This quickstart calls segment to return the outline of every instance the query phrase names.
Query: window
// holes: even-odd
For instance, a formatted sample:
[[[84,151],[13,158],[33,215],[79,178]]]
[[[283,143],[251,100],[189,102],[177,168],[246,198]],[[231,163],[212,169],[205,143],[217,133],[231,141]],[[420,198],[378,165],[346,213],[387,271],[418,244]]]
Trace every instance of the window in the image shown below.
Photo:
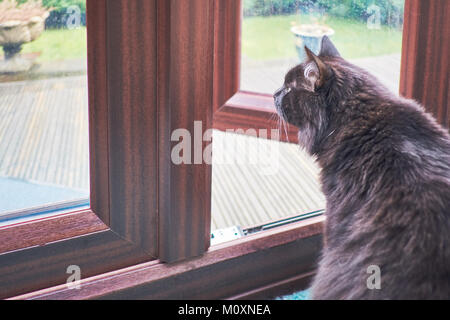
[[[325,206],[324,196],[321,192],[318,180],[319,170],[313,159],[299,149],[298,145],[265,138],[261,134],[267,137],[265,130],[248,130],[246,135],[243,130],[234,130],[230,132],[216,130],[213,135],[212,194],[212,222],[213,238],[218,237],[217,232],[223,232],[231,227],[239,230],[237,236],[265,229],[265,225],[289,218],[297,222],[295,218],[309,213],[321,211]],[[248,134],[253,132],[254,136]]]
[[[304,218],[309,214],[322,212],[326,204],[318,182],[319,169],[313,159],[296,145],[295,128],[272,120],[277,119],[271,96],[282,84],[287,70],[305,60],[304,46],[306,45],[318,54],[323,35],[330,36],[344,58],[372,73],[394,92],[399,91],[404,1],[336,1],[270,0],[266,1],[246,0],[243,4],[243,15],[241,29],[239,86],[241,91],[226,103],[230,106],[244,104],[248,113],[257,107],[267,112],[266,116],[260,116],[260,122],[250,119],[235,124],[231,116],[219,128],[225,132],[218,131],[214,133],[212,192],[212,222],[213,238],[230,239],[275,225]]]
[[[269,113],[260,106],[269,101],[262,95],[249,95],[238,91],[240,2],[193,0],[185,1],[119,0],[115,1],[87,0],[89,122],[90,156],[91,196],[90,209],[65,214],[0,228],[0,298],[24,294],[18,298],[176,298],[180,299],[266,297],[269,291],[280,293],[285,286],[305,287],[314,272],[315,262],[320,250],[323,217],[316,217],[251,235],[237,240],[209,247],[210,235],[211,167],[207,165],[176,166],[170,160],[171,143],[170,135],[175,127],[193,130],[194,120],[203,120],[208,128],[213,121],[216,128],[232,123],[245,129],[266,120]],[[439,21],[438,26],[449,27],[443,15],[448,8],[447,2],[436,2],[430,11],[424,2],[405,2],[405,32],[402,60],[407,52],[407,68],[402,64],[402,90],[433,87],[442,76],[441,70],[427,69],[428,64],[408,64],[422,57],[432,65],[435,58],[444,56],[439,37],[429,38],[427,55],[423,57],[422,41],[431,20]],[[82,280],[80,291],[67,288],[67,267],[76,264],[81,268]],[[443,90],[430,90],[425,98],[443,102],[437,104],[437,112],[443,114],[447,103],[442,97]],[[421,79],[424,69],[428,76]]]
[[[71,5],[54,7],[49,1],[27,2],[12,0],[5,0],[0,3],[0,46],[4,47],[0,61],[0,221],[43,212],[51,212],[62,209],[89,205],[89,155],[88,132],[87,56],[85,17],[85,0],[78,0]]]
[[[324,1],[282,0],[259,1],[250,0],[244,1],[242,35],[241,90],[272,94],[280,85],[287,70],[305,59],[304,46],[306,45],[318,54],[320,47],[320,40],[323,35],[329,36],[345,59],[367,70],[376,76],[394,92],[398,92],[399,88],[404,0],[379,1]]]

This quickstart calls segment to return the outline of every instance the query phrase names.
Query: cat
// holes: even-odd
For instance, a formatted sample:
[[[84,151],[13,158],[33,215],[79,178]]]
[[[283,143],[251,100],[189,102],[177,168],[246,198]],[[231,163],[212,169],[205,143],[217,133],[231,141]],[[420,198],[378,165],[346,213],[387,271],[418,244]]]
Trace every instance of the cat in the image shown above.
[[[283,120],[299,128],[299,143],[309,154],[314,155],[321,169],[320,180],[322,190],[326,198],[324,244],[317,271],[311,287],[311,299],[450,299],[450,137],[448,131],[442,127],[417,102],[394,95],[373,76],[343,59],[329,38],[323,36],[320,53],[316,55],[306,47],[307,59],[286,74],[284,84],[273,96],[277,112]]]

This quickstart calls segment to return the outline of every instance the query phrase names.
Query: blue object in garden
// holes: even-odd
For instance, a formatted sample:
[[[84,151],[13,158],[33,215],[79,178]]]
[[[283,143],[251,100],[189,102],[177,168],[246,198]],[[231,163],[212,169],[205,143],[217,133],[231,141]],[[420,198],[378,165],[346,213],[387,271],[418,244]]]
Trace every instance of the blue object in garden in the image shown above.
[[[303,24],[291,28],[291,32],[295,35],[296,39],[295,43],[298,55],[301,62],[306,59],[306,54],[304,48],[306,45],[314,54],[319,54],[320,50],[322,37],[326,35],[329,37],[334,34],[334,30],[326,26],[321,25],[309,24]]]

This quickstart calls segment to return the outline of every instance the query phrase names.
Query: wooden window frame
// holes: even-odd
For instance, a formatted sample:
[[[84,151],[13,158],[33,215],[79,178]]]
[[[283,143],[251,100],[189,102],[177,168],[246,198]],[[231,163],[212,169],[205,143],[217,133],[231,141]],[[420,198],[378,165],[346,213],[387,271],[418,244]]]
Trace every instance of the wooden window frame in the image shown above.
[[[450,16],[450,1],[442,0],[431,1],[405,0],[404,31],[402,45],[402,59],[400,79],[400,94],[405,97],[414,99],[422,104],[437,120],[445,128],[450,129],[450,111],[449,100],[450,84],[448,73],[450,66],[449,56],[450,44],[450,36],[448,32],[441,32],[450,29],[450,20],[446,17]]]
[[[217,3],[215,15],[216,19],[214,56],[215,54],[215,92],[213,104],[214,114],[213,119],[213,127],[218,130],[237,129],[242,129],[247,132],[248,129],[266,129],[268,133],[273,128],[277,128],[273,99],[271,95],[244,91],[240,90],[241,37],[242,14],[243,10],[242,5],[242,0]],[[298,130],[295,126],[289,126],[287,134],[279,137],[280,141],[288,141],[294,143],[298,142],[298,138],[297,134]]]
[[[156,162],[156,152],[142,146],[157,142],[156,129],[156,95],[147,89],[156,86],[156,50],[154,46],[157,31],[151,25],[157,12],[151,2],[141,2],[140,10],[134,10],[133,17],[136,21],[130,24],[129,17],[116,15],[123,11],[125,1],[88,0],[87,5],[88,47],[88,68],[90,167],[90,209],[62,214],[3,227],[0,231],[0,297],[4,298],[64,283],[68,276],[66,272],[68,265],[78,265],[81,269],[83,278],[156,259],[158,251],[158,230],[156,209],[157,201],[157,168],[143,164]],[[138,38],[138,28],[147,28],[153,31],[144,38]],[[137,57],[133,49],[145,50],[149,55]],[[138,78],[133,73],[139,67],[147,76]],[[149,126],[143,126],[143,118]],[[146,17],[153,17],[149,22]]]
[[[211,167],[206,165],[175,166],[170,159],[170,134],[175,127],[192,130],[194,120],[222,129],[255,127],[259,129],[267,126],[268,96],[239,92],[240,29],[241,1],[191,0],[187,3],[176,0],[87,0],[91,194],[91,209],[69,213],[0,228],[0,298],[13,297],[20,299],[145,298],[263,298],[270,292],[280,294],[284,289],[305,287],[312,276],[321,246],[324,216],[316,217],[209,248],[210,224]],[[445,0],[439,1],[435,10],[425,10],[418,0],[406,0],[402,58],[415,59],[419,57],[430,60],[433,53],[443,49],[433,45],[425,56],[415,41],[421,33],[419,28],[449,8]],[[79,290],[69,289],[65,284],[67,267],[73,264],[80,266],[83,279]],[[402,62],[401,91],[420,80],[420,65],[406,68]],[[427,80],[431,85],[443,72],[427,69]],[[448,117],[445,101],[435,109]],[[433,96],[442,100],[442,91],[435,90]]]

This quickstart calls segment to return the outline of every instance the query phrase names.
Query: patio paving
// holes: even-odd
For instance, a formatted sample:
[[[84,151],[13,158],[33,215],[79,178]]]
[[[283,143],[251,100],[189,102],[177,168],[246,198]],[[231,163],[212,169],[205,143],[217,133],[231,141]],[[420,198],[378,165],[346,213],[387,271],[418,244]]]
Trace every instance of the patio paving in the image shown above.
[[[284,76],[291,68],[300,62],[297,58],[274,60],[267,60],[261,61],[253,60],[243,57],[241,68],[241,88],[242,90],[272,94],[283,84]],[[400,62],[401,58],[400,54],[393,54],[374,57],[355,59],[349,59],[350,62],[370,72],[375,76],[393,92],[398,93],[399,89],[400,67]]]

